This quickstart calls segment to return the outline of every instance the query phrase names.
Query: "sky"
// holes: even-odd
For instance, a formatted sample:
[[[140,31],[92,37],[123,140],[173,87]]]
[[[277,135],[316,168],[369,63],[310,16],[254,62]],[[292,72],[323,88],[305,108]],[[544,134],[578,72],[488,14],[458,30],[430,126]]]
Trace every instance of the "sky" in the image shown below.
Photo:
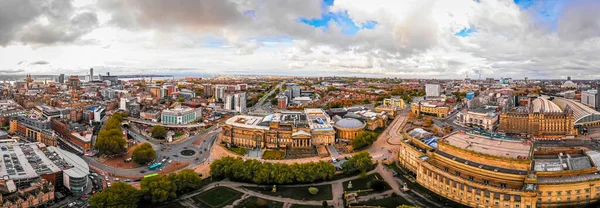
[[[563,79],[570,75],[574,79],[600,79],[600,0],[319,0],[0,0],[0,75],[27,74],[85,74],[93,67],[95,73],[128,74],[209,74],[224,75],[254,74],[269,75],[397,77],[402,78],[496,78],[505,77],[538,79]]]

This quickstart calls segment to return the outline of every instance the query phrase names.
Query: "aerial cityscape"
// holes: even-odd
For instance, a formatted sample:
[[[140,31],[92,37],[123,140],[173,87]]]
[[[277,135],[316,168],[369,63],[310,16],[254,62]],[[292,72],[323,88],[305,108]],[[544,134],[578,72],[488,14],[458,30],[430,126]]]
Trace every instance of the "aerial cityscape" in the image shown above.
[[[61,207],[128,208],[145,207],[168,208],[278,208],[355,207],[392,208],[471,207],[535,208],[540,207],[600,207],[600,7],[600,1],[592,0],[272,0],[0,0],[0,208]]]

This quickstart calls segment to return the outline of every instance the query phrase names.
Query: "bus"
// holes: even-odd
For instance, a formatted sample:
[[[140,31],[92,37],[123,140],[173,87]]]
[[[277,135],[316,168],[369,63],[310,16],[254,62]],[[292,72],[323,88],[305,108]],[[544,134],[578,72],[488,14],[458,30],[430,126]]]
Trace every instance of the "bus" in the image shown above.
[[[158,174],[156,173],[152,174],[149,174],[144,176],[144,178],[148,178],[156,176],[158,176]]]
[[[162,165],[162,162],[158,162],[160,163],[156,163],[150,166],[149,169],[152,170],[156,169]]]

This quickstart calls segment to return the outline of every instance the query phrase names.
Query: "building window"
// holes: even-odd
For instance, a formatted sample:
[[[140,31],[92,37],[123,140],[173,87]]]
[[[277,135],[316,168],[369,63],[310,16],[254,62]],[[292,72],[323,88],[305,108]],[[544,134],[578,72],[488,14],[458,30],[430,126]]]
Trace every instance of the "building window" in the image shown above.
[[[506,188],[506,184],[504,183],[500,183],[500,187],[502,188]]]
[[[552,196],[552,192],[550,191],[548,191],[547,194],[547,196]]]
[[[455,174],[455,175],[460,177],[460,172],[457,171]]]
[[[562,193],[562,191],[557,191],[557,195],[560,196]]]
[[[468,177],[470,181],[474,181],[474,177],[472,176],[470,176]]]
[[[569,195],[571,194],[571,191],[566,191],[566,194]]]
[[[483,183],[487,185],[489,184],[489,181],[487,180],[483,180]]]

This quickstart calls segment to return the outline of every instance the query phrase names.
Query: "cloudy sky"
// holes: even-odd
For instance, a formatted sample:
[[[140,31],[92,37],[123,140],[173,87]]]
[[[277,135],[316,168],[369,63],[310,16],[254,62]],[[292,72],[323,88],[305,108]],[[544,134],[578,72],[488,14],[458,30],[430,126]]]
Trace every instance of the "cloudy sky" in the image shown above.
[[[0,0],[0,74],[83,74],[93,67],[97,73],[130,74],[232,74],[331,75],[394,77],[449,78],[480,77],[549,78],[599,79],[600,73],[600,1],[596,0]]]

